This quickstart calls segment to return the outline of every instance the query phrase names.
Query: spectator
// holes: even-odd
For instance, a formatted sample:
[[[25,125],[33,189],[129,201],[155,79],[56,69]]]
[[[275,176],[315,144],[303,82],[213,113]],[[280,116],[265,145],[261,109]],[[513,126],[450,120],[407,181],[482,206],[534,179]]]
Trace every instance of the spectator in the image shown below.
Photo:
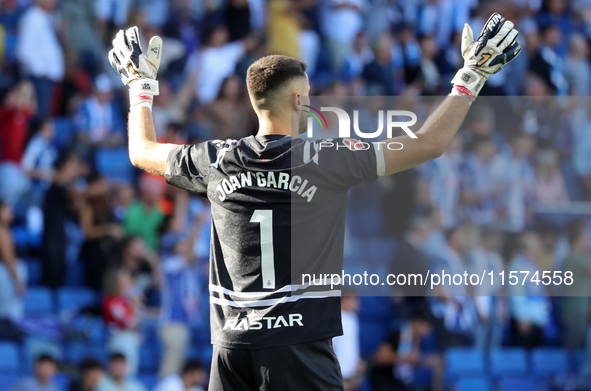
[[[460,169],[459,162],[454,157],[457,153],[461,152],[462,146],[462,139],[458,136],[453,139],[451,144],[443,155],[436,159],[419,166],[421,177],[417,191],[420,198],[423,204],[438,208],[441,214],[441,224],[444,229],[451,228],[457,224],[457,218],[459,202],[459,195]]]
[[[330,53],[332,70],[337,74],[341,71],[345,58],[352,50],[355,39],[357,35],[363,28],[363,11],[369,5],[365,0],[331,0],[323,4],[324,8],[324,14],[322,20],[322,29],[324,34],[327,38],[327,45]]]
[[[353,391],[358,389],[363,376],[364,366],[360,356],[359,335],[359,320],[357,314],[359,310],[359,301],[354,292],[343,292],[341,299],[341,308],[343,328],[343,335],[333,339],[333,348],[339,362],[344,381],[344,387],[346,391]]]
[[[544,285],[535,283],[531,278],[537,272],[541,279],[541,274],[536,262],[542,251],[542,245],[539,236],[532,232],[525,232],[520,239],[520,252],[510,261],[508,279],[512,275],[518,276],[519,283],[507,287],[509,296],[509,308],[511,319],[511,327],[514,345],[524,347],[529,349],[542,346],[545,340],[544,327],[549,323],[550,304],[547,299]],[[528,272],[528,278],[523,275]]]
[[[391,41],[390,37],[387,35],[383,35],[378,40],[376,44],[375,55],[373,61],[367,64],[364,68],[361,75],[367,84],[369,89],[373,90],[375,95],[395,95],[395,82],[392,62]]]
[[[17,259],[16,250],[12,235],[11,228],[13,217],[11,208],[7,203],[0,201],[0,319],[6,318],[15,321],[19,321],[23,317],[24,311],[24,305],[23,298],[26,288],[27,274],[27,270],[24,264]]]
[[[29,76],[34,85],[37,99],[38,116],[45,119],[50,113],[51,105],[53,101],[54,85],[62,80],[65,68],[63,52],[57,36],[54,15],[54,11],[57,0],[35,0],[35,5],[25,12],[20,22],[17,49],[17,58],[23,69],[23,73]]]
[[[94,173],[87,181],[86,198],[84,205],[80,211],[80,222],[85,235],[85,240],[81,253],[81,260],[85,263],[86,285],[96,290],[100,290],[104,271],[109,260],[113,258],[117,249],[118,241],[123,238],[124,234],[123,228],[115,222],[115,217],[112,211],[108,194],[109,186],[104,177]]]
[[[58,387],[54,384],[52,382],[57,370],[57,363],[54,357],[50,355],[42,354],[36,359],[34,369],[34,377],[23,380],[19,382],[13,391],[58,391]]]
[[[26,80],[18,84],[8,92],[0,109],[0,122],[2,126],[0,130],[0,198],[15,207],[29,189],[30,184],[27,178],[20,169],[21,158],[26,144],[29,120],[36,112],[35,92],[32,84]]]
[[[125,355],[120,353],[113,353],[110,358],[109,371],[109,376],[104,377],[97,387],[95,391],[147,391],[143,384],[128,376],[129,373],[127,360]]]
[[[108,351],[124,354],[123,364],[114,354],[111,364],[111,370],[116,369],[118,374],[124,366],[125,372],[134,375],[138,372],[139,361],[140,337],[138,327],[143,311],[142,298],[135,289],[132,277],[129,272],[121,268],[113,268],[105,274],[105,294],[102,307],[104,320],[109,329]],[[119,379],[113,372],[114,382],[118,383]]]
[[[100,148],[122,146],[124,141],[124,130],[125,126],[121,118],[121,115],[113,99],[112,88],[110,80],[104,73],[96,77],[94,93],[81,104],[76,115],[75,120],[78,132],[78,137],[84,146],[90,150],[86,154],[93,156],[94,148]]]
[[[461,199],[465,209],[465,213],[468,219],[477,224],[493,224],[496,220],[497,197],[504,191],[496,188],[492,173],[492,161],[497,151],[492,139],[488,138],[479,138],[474,140],[472,150],[467,156],[462,169],[461,188]]]
[[[134,191],[133,187],[129,184],[125,183],[117,183],[113,185],[114,189],[114,195],[112,205],[112,211],[118,223],[122,223],[125,219],[127,213],[127,209],[134,199]]]
[[[161,290],[161,323],[160,334],[164,349],[159,372],[160,378],[179,372],[186,355],[186,349],[191,338],[189,325],[197,320],[197,305],[199,298],[199,283],[197,279],[195,265],[196,257],[192,247],[203,230],[204,215],[189,215],[188,206],[188,193],[182,191],[176,193],[175,210],[168,222],[168,226],[162,238],[162,246],[163,260],[159,270],[162,277]]]
[[[250,10],[248,0],[230,0],[227,5],[225,11],[225,16],[226,26],[228,30],[229,37],[229,41],[232,42],[246,38],[251,33],[251,25]]]
[[[589,47],[584,36],[576,34],[571,37],[569,44],[569,54],[566,60],[565,65],[564,73],[572,94],[579,96],[589,96],[591,93],[591,66],[588,61],[589,55]]]
[[[154,389],[154,391],[205,391],[205,384],[206,374],[202,364],[200,362],[189,360],[183,366],[180,375],[176,373],[166,376],[158,383]]]
[[[197,98],[202,104],[206,104],[210,103],[218,96],[223,80],[234,72],[238,62],[244,54],[246,49],[244,41],[238,41],[230,43],[227,28],[223,26],[217,26],[212,28],[207,32],[205,40],[205,47],[199,52],[194,53],[189,60],[187,66],[187,74],[196,74],[196,80],[195,89]]]
[[[534,169],[530,160],[535,150],[536,140],[531,134],[514,134],[510,142],[510,148],[502,152],[493,160],[491,168],[492,178],[495,185],[497,212],[499,220],[503,220],[510,231],[517,232],[523,231],[526,227],[531,225],[532,219],[531,205],[535,199],[536,191],[536,178]]]
[[[417,309],[411,315],[408,320],[400,329],[389,334],[385,340],[378,349],[374,357],[374,365],[371,374],[372,391],[401,391],[413,389],[409,386],[414,381],[415,372],[418,368],[427,367],[433,370],[433,391],[442,390],[442,380],[443,362],[441,357],[435,352],[429,350],[426,343],[430,334],[432,333],[433,327],[429,314]]]
[[[483,283],[473,288],[474,304],[478,318],[478,323],[475,328],[475,346],[482,350],[486,350],[501,346],[506,316],[506,306],[501,285],[485,279]],[[476,226],[472,226],[471,233],[475,240],[475,245],[471,250],[468,256],[468,273],[480,275],[491,272],[495,276],[504,271],[504,267],[500,252],[503,241],[502,233],[492,227],[484,227],[483,232]]]
[[[54,288],[61,286],[65,283],[67,250],[70,244],[67,225],[76,220],[76,212],[71,199],[72,186],[80,175],[80,161],[76,155],[66,153],[59,157],[55,164],[53,182],[46,193],[43,205],[44,225],[41,249],[43,266],[42,281],[44,285]]]
[[[474,307],[465,285],[454,285],[448,280],[452,277],[447,277],[447,282],[435,287],[436,298],[432,298],[431,311],[436,318],[435,325],[435,333],[443,348],[466,345],[470,340],[470,332],[476,321],[476,315]],[[449,229],[445,232],[446,246],[435,259],[432,268],[433,272],[441,275],[445,271],[448,275],[461,274],[466,270],[465,256],[470,244],[467,235],[470,226],[460,225]]]
[[[344,61],[343,74],[344,74],[343,78],[346,82],[350,82],[360,76],[365,66],[373,61],[374,56],[373,52],[369,46],[365,33],[361,30],[356,36],[352,51],[347,55]]]
[[[100,44],[100,38],[98,20],[96,13],[95,1],[90,0],[65,0],[61,2],[61,6],[63,25],[62,31],[66,49],[75,53],[77,62],[93,77],[97,76],[103,49]]]
[[[133,202],[128,207],[124,222],[124,226],[125,230],[128,235],[136,235],[142,238],[150,250],[154,252],[159,248],[159,240],[158,233],[163,220],[164,216],[159,207],[159,203],[162,199],[165,191],[165,186],[159,178],[145,175],[139,181],[140,195],[140,199]]]
[[[561,38],[561,31],[555,25],[548,25],[541,28],[541,34],[542,38],[541,45],[537,53],[530,59],[530,70],[541,78],[551,89],[554,94],[559,95],[566,95],[568,92],[568,84],[563,72],[564,62],[556,51]]]
[[[212,123],[212,137],[216,139],[238,139],[246,136],[251,133],[256,123],[253,109],[245,99],[244,89],[238,76],[232,75],[224,79],[218,96],[214,102],[204,108],[204,115],[208,121]]]
[[[589,315],[591,312],[591,256],[589,244],[589,234],[585,222],[581,220],[572,220],[567,227],[567,234],[571,249],[569,256],[566,259],[563,266],[563,275],[569,271],[575,277],[572,284],[563,286],[561,302],[561,318],[564,331],[564,337],[563,344],[568,349],[577,349],[581,348],[585,345],[587,332],[589,324]]]
[[[539,152],[537,156],[537,165],[536,169],[537,175],[536,197],[539,202],[547,203],[569,202],[569,198],[564,177],[561,171],[559,157],[556,151],[549,150]]]
[[[32,181],[31,185],[29,205],[41,207],[45,193],[51,184],[54,172],[53,167],[58,155],[57,149],[53,146],[52,142],[55,132],[53,120],[47,118],[34,121],[32,137],[27,146],[23,155],[21,165],[24,172]]]
[[[120,266],[133,277],[135,289],[146,294],[150,289],[159,285],[160,281],[160,277],[158,271],[160,267],[160,259],[157,254],[149,251],[141,238],[136,236],[131,236],[124,239],[121,245],[121,259]]]
[[[80,365],[79,369],[81,378],[79,382],[73,382],[70,387],[70,391],[96,391],[98,386],[101,382],[104,375],[102,366],[100,362],[94,359],[84,359]]]

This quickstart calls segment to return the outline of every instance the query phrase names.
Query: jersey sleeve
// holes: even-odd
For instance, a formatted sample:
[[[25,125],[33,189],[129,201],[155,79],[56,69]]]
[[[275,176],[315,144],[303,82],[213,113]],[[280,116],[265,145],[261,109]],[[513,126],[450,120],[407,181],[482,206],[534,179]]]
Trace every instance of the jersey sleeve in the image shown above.
[[[374,181],[380,176],[385,175],[385,164],[383,150],[383,144],[363,141],[346,138],[340,138],[336,139],[326,139],[317,142],[313,147],[317,149],[318,159],[318,164],[330,174],[329,180],[335,185],[349,188],[363,181]]]
[[[205,196],[207,191],[208,175],[212,162],[210,158],[210,150],[212,146],[210,142],[206,142],[198,144],[177,146],[169,153],[166,163],[166,168],[165,179],[169,184],[199,195]]]

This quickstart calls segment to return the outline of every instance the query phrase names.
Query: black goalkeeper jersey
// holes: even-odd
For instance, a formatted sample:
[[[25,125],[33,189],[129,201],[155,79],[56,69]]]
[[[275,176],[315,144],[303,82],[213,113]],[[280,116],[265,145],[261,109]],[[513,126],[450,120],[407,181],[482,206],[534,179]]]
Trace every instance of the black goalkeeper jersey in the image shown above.
[[[347,189],[361,181],[377,179],[384,172],[384,159],[380,144],[361,144],[349,139],[328,139],[312,142],[288,136],[270,135],[223,141],[208,141],[200,144],[177,146],[168,156],[165,176],[168,183],[209,199],[211,203],[212,225],[210,274],[210,295],[212,344],[225,347],[255,349],[309,342],[342,334],[340,302],[340,289],[319,282],[302,279],[302,274],[342,273]]]

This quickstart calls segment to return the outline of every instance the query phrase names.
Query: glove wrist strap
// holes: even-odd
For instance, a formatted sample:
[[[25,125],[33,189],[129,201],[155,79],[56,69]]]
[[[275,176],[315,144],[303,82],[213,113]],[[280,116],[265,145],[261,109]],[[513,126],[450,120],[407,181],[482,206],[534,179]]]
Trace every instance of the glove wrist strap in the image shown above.
[[[153,102],[153,97],[159,94],[159,86],[158,81],[151,79],[140,79],[133,81],[130,85],[130,109],[139,106],[148,107],[151,111]]]
[[[476,71],[468,67],[460,69],[451,82],[454,86],[450,95],[460,96],[471,102],[475,100],[488,78]]]

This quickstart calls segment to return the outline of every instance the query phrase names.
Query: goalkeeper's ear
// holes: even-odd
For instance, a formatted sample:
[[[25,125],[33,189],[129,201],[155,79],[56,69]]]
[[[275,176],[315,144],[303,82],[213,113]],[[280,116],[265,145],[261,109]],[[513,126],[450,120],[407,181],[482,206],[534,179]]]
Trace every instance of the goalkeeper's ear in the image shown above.
[[[470,49],[474,43],[473,31],[469,25],[465,24],[462,34],[462,42],[461,44],[462,56],[466,56],[466,51]]]
[[[162,44],[162,40],[160,36],[155,36],[151,38],[149,44],[148,51],[146,55],[148,59],[156,69],[158,71],[160,64],[161,60]]]

